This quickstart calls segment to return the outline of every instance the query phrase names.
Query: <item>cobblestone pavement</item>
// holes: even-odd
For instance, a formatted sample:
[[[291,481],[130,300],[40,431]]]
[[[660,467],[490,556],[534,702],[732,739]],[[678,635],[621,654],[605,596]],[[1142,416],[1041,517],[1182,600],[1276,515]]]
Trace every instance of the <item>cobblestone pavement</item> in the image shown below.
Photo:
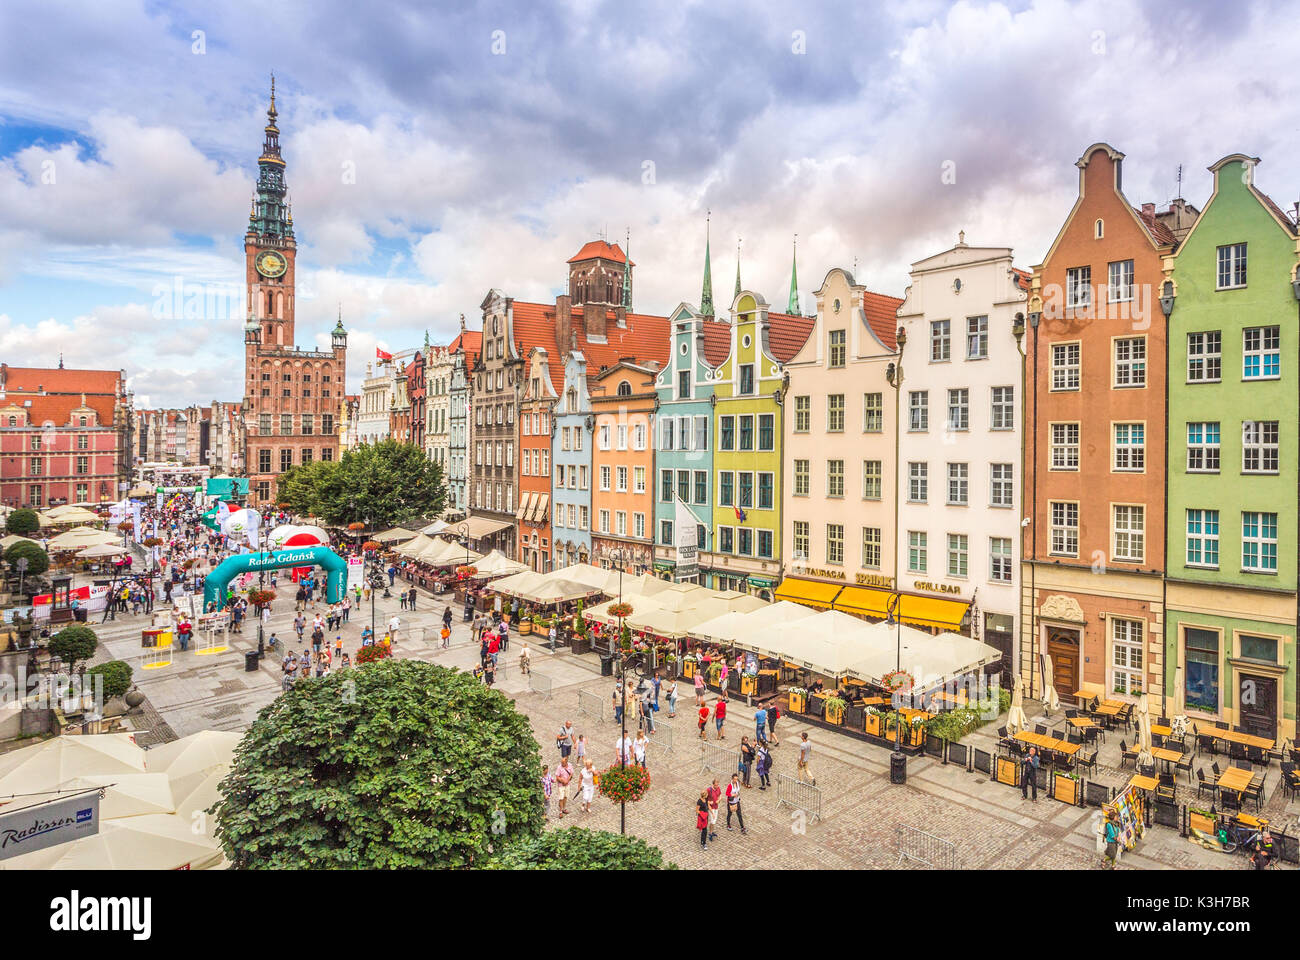
[[[793,776],[800,732],[807,729],[814,746],[813,768],[821,794],[821,816],[817,820],[779,801],[776,791],[745,790],[742,805],[748,835],[726,830],[723,810],[716,840],[702,850],[695,824],[695,800],[715,775],[724,786],[733,770],[740,737],[753,729],[752,709],[732,701],[726,740],[719,744],[710,723],[709,747],[725,747],[716,772],[703,770],[690,685],[682,684],[678,719],[667,722],[664,702],[660,723],[671,723],[671,749],[652,744],[647,762],[653,786],[645,799],[626,808],[627,831],[659,846],[668,858],[683,867],[881,868],[899,865],[898,831],[907,826],[951,843],[958,868],[1101,868],[1093,833],[1095,809],[1066,806],[1041,794],[1037,803],[1022,799],[1019,791],[928,757],[910,757],[906,785],[890,785],[888,750],[783,717],[777,732],[781,744],[773,750],[776,772]],[[156,743],[205,729],[242,730],[280,691],[279,656],[265,658],[256,672],[244,672],[244,651],[257,647],[256,623],[233,635],[229,652],[207,656],[177,651],[172,667],[140,671],[139,631],[146,617],[120,617],[96,628],[102,638],[98,661],[114,658],[131,661],[139,689],[149,698],[143,712],[132,719]],[[596,655],[575,656],[563,649],[553,654],[527,637],[513,636],[496,684],[531,720],[544,762],[556,766],[555,732],[566,718],[588,736],[597,768],[613,763],[620,728],[611,721],[612,678],[601,677]],[[403,621],[394,653],[468,670],[476,664],[478,651],[455,603],[451,648],[442,651],[437,634],[445,601],[422,592],[416,613],[398,610],[398,599],[376,599],[375,622],[380,634],[393,612]],[[1246,859],[1203,850],[1169,828],[1152,826],[1136,851],[1124,856],[1120,869],[1245,868]],[[598,795],[588,815],[571,799],[569,815],[560,820],[553,802],[550,823],[619,830],[619,808]],[[1133,771],[1118,768],[1118,734],[1112,734],[1103,750],[1097,778],[1114,786],[1124,783]],[[292,638],[293,596],[282,582],[268,631]],[[1295,822],[1298,808],[1274,791],[1265,812],[1276,825]],[[528,640],[539,687],[550,685],[550,696],[533,690],[517,666],[518,649]],[[371,622],[369,603],[341,631],[347,651],[356,652],[362,626]],[[603,709],[604,721],[579,713],[579,691],[594,694]],[[991,750],[991,736],[979,730],[967,740]],[[1270,770],[1271,789],[1277,785],[1276,766]]]

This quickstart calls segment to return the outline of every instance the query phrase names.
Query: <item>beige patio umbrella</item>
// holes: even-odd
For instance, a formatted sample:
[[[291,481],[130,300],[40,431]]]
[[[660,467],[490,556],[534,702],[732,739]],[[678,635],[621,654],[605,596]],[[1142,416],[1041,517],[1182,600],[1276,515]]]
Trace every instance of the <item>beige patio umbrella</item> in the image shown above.
[[[1143,693],[1139,699],[1135,715],[1137,723],[1137,735],[1138,765],[1144,765],[1152,764],[1154,760],[1152,753],[1152,743],[1151,720],[1147,695]]]
[[[32,543],[39,547],[41,542],[27,537],[23,537],[15,534],[11,534],[0,539],[0,552],[5,550],[17,543],[23,542]]]
[[[1044,685],[1043,703],[1045,708],[1049,713],[1053,710],[1059,710],[1061,705],[1058,695],[1054,686],[1053,665],[1050,655],[1043,653],[1042,658],[1043,681]]]
[[[56,550],[73,550],[100,544],[120,543],[121,538],[119,534],[95,529],[88,527],[77,527],[57,535],[49,540],[49,548]]]
[[[1006,724],[1008,734],[1013,736],[1020,731],[1028,728],[1029,724],[1023,708],[1024,692],[1024,678],[1017,675],[1013,680],[1012,697]]]
[[[118,556],[127,553],[126,549],[120,546],[106,543],[93,545],[80,550],[76,553],[76,557],[89,559],[111,557]]]
[[[186,737],[152,748],[145,753],[146,767],[150,772],[166,774],[178,799],[190,794],[213,770],[228,767],[233,760],[234,751],[242,738],[242,734],[229,731],[204,730]]]
[[[58,524],[81,523],[93,523],[100,522],[100,516],[94,512],[81,507],[71,506],[64,506],[47,511],[47,515]]]
[[[99,833],[43,850],[0,861],[0,870],[59,869],[106,870],[163,870],[220,868],[225,862],[219,845],[204,833],[194,833],[190,818],[169,814],[147,814],[114,819],[101,819]]]
[[[105,774],[129,774],[146,772],[145,752],[133,742],[130,734],[102,734],[79,736],[64,736],[5,754],[0,761],[0,797],[62,788],[77,777]]]

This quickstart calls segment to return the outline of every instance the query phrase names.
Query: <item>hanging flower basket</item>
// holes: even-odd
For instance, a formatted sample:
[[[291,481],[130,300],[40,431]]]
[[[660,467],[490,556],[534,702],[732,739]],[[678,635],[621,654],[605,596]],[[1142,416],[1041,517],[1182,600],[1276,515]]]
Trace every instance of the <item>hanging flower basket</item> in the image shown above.
[[[265,590],[253,590],[248,593],[248,600],[250,604],[259,609],[269,606],[276,597],[276,594],[271,591]]]
[[[633,613],[633,609],[630,603],[624,602],[614,604],[608,608],[608,615],[619,618],[627,618]]]
[[[128,532],[134,529],[134,524],[129,521],[124,521],[116,525],[116,529],[120,532]]]
[[[355,522],[348,524],[347,529],[351,531],[356,532],[364,530],[365,526],[363,523],[358,522]]]
[[[381,544],[377,541],[370,540],[363,543],[363,549],[369,551],[373,551],[381,549]]]
[[[142,542],[145,547],[154,547],[162,545],[164,541],[160,538],[156,537],[149,537]]]
[[[650,787],[651,779],[647,771],[635,765],[620,766],[615,764],[598,774],[597,785],[600,793],[615,803],[628,802],[636,802],[643,798]]]
[[[389,647],[378,644],[371,644],[360,648],[355,656],[354,662],[359,665],[377,661],[391,657],[391,651]]]
[[[457,576],[463,579],[471,578],[478,572],[476,567],[472,565],[461,565],[456,568]]]
[[[914,677],[906,670],[895,670],[884,675],[881,679],[882,686],[890,693],[910,691],[914,683]]]

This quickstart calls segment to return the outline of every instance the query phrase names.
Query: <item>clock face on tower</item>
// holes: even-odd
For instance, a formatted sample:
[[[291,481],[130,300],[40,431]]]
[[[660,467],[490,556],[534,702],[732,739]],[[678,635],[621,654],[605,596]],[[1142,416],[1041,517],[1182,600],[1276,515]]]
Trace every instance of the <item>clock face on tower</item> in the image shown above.
[[[273,278],[283,275],[287,268],[287,263],[284,257],[273,251],[265,251],[258,255],[255,261],[256,270],[264,277]]]

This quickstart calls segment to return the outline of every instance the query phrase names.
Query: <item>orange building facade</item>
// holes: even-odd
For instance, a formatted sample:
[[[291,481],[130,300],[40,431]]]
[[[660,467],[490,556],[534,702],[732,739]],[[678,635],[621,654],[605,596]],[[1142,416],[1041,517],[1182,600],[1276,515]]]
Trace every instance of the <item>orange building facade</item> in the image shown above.
[[[519,418],[520,440],[519,486],[520,496],[516,517],[519,525],[519,560],[538,572],[548,572],[552,569],[551,480],[552,415],[555,402],[558,398],[549,370],[550,358],[545,348],[536,347],[530,352]]]
[[[1079,196],[1043,262],[1034,269],[1028,310],[1025,505],[1021,672],[1034,696],[1042,696],[1045,666],[1060,697],[1068,702],[1081,688],[1126,700],[1159,691],[1164,623],[1164,541],[1166,320],[1159,303],[1166,262],[1175,245],[1174,235],[1157,217],[1132,208],[1122,192],[1122,154],[1101,142],[1088,148],[1079,160]]]
[[[653,533],[654,511],[652,424],[656,401],[655,381],[659,370],[659,363],[637,363],[625,358],[590,378],[590,402],[594,418],[592,512],[592,558],[595,565],[639,575],[653,568]]]

